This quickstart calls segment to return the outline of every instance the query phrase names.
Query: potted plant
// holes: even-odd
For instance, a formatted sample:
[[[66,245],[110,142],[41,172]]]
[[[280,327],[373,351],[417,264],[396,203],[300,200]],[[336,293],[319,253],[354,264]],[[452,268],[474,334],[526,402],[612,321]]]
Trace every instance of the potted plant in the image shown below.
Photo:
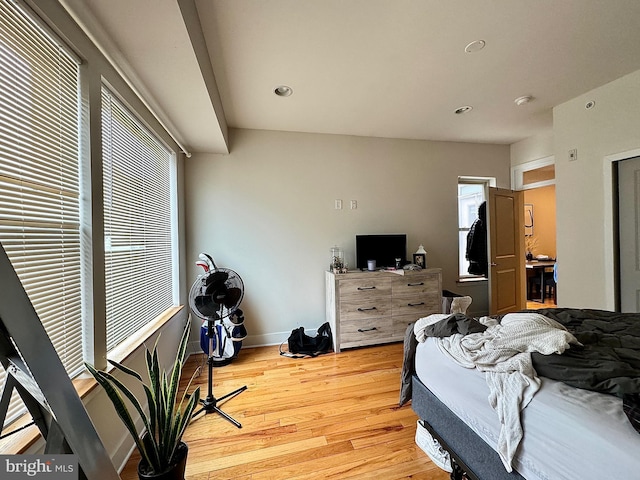
[[[171,372],[159,368],[157,341],[152,350],[146,349],[146,363],[149,383],[144,383],[142,377],[137,372],[114,361],[109,361],[116,369],[138,380],[143,386],[149,410],[148,414],[143,410],[143,405],[125,385],[108,372],[96,370],[92,365],[85,364],[98,383],[104,388],[118,415],[133,438],[141,457],[138,467],[138,475],[140,479],[170,479],[183,480],[188,448],[181,439],[201,396],[199,387],[190,395],[186,394],[191,384],[192,378],[177,404],[178,388],[190,331],[190,322],[186,323]],[[142,437],[136,428],[128,407],[123,399],[123,395],[129,400],[144,422],[144,431]]]
[[[526,256],[526,260],[530,262],[533,258],[533,252],[534,250],[537,246],[537,238],[536,238],[531,235],[527,235],[529,236],[525,236]]]

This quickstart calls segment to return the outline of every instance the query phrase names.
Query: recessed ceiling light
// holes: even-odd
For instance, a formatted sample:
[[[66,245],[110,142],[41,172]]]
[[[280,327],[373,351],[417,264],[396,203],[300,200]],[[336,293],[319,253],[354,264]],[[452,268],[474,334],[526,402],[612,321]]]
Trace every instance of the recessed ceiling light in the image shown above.
[[[481,50],[485,47],[486,43],[484,40],[477,40],[468,44],[465,48],[465,52],[468,53],[473,53],[477,52]]]
[[[468,105],[466,106],[462,106],[458,108],[453,112],[456,114],[463,114],[468,112],[472,110],[473,108],[474,107]]]
[[[274,91],[275,94],[281,97],[287,97],[293,94],[293,89],[290,87],[286,85],[280,85],[275,88]]]
[[[520,106],[525,105],[532,101],[533,99],[533,97],[529,95],[525,95],[527,96],[522,96],[515,99],[514,102],[517,106]]]

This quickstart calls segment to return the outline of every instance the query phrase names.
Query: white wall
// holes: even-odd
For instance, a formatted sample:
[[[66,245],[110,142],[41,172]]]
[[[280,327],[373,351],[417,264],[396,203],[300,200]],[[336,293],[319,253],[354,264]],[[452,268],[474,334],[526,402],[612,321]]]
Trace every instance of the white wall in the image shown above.
[[[554,136],[552,130],[550,132],[531,137],[515,143],[510,146],[511,167],[518,165],[543,158],[550,156],[554,154]]]
[[[443,288],[476,297],[472,311],[487,311],[485,287],[457,285],[457,176],[495,176],[500,187],[509,187],[509,147],[504,145],[449,143],[249,130],[230,130],[231,150],[230,155],[196,154],[185,162],[188,272],[194,279],[198,272],[193,263],[201,250],[210,253],[219,265],[237,271],[244,280],[246,292],[242,305],[249,335],[244,344],[272,344],[284,341],[291,329],[300,325],[313,330],[325,321],[324,272],[329,266],[331,245],[343,247],[349,266],[355,266],[355,234],[406,233],[408,237],[408,254],[414,253],[420,243],[426,247],[428,266],[443,268]],[[334,210],[334,199],[343,199],[343,210]],[[357,210],[349,209],[350,200],[358,200]]]
[[[640,149],[640,70],[556,107],[554,111],[554,134],[556,169],[557,219],[557,245],[559,261],[559,292],[563,306],[615,309],[614,289],[612,213],[611,156],[625,152]],[[568,150],[576,148],[578,153],[578,160],[568,162]],[[586,109],[584,104],[592,100],[596,102],[594,109]]]

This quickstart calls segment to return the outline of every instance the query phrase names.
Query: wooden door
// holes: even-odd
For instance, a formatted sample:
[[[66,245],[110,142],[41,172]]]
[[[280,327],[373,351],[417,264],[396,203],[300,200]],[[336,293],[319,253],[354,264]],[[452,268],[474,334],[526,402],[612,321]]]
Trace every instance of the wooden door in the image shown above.
[[[523,193],[504,189],[490,188],[487,212],[488,217],[489,243],[489,282],[490,314],[502,314],[519,310],[526,308],[526,285],[524,243],[524,216]]]

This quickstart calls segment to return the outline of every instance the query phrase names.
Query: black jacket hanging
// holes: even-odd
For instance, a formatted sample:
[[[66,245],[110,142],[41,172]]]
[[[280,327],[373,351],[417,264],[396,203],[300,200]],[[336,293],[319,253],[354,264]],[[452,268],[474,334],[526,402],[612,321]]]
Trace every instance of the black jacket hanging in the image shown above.
[[[466,258],[470,263],[468,273],[475,275],[480,275],[488,277],[487,237],[486,222],[486,202],[482,202],[478,208],[478,217],[473,223],[468,233],[467,238]]]

